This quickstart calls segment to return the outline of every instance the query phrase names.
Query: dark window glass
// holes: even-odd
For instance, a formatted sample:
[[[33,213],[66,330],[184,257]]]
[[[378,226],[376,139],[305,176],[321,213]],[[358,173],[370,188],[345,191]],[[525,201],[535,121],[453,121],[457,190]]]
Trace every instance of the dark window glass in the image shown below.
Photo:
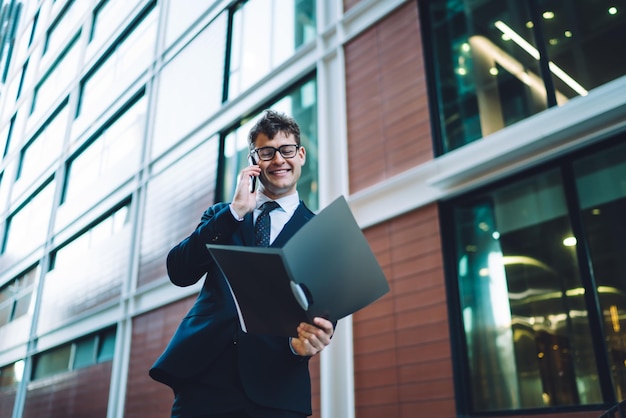
[[[21,360],[17,362],[0,368],[0,390],[12,388],[16,388],[22,378],[24,364],[25,363]]]
[[[298,194],[311,210],[317,210],[319,204],[318,199],[318,163],[317,112],[316,81],[314,77],[291,90],[281,98],[267,107],[292,116],[298,123],[301,130],[301,145],[306,149],[306,162],[302,169],[302,174],[298,184]],[[247,158],[249,151],[247,141],[247,135],[256,121],[258,114],[242,123],[238,128],[230,132],[225,136],[224,147],[223,182],[222,181],[223,200],[230,200],[234,193],[238,174],[244,166],[248,164]]]
[[[75,350],[73,360],[73,369],[76,369],[89,366],[95,364],[95,358],[96,338],[93,336],[91,336],[77,341],[75,344]]]
[[[61,347],[50,350],[35,357],[33,373],[33,380],[39,379],[61,373],[69,370],[69,365],[72,348],[72,344],[68,344]]]
[[[463,347],[462,356],[466,365],[467,395],[465,409],[481,412],[607,404],[623,398],[626,393],[626,335],[624,330],[626,313],[626,269],[622,260],[626,250],[623,238],[626,233],[626,145],[621,144],[575,160],[565,161],[559,166],[520,180],[450,203],[455,242],[454,269],[458,286]],[[604,340],[593,337],[602,335]]]
[[[440,152],[444,153],[486,136],[552,106],[564,104],[572,98],[585,95],[592,89],[626,74],[626,61],[620,59],[626,32],[626,14],[618,11],[610,1],[512,1],[506,2],[495,0],[468,2],[460,0],[437,0],[423,3],[428,10],[426,23],[432,54],[432,71],[438,109],[439,130],[441,137]]]
[[[99,363],[112,360],[114,356],[114,352],[116,339],[116,329],[112,328],[100,334],[97,343],[97,356],[96,361]]]
[[[605,342],[617,399],[626,399],[626,264],[623,259],[626,254],[626,189],[626,145],[622,145],[575,162],[574,166],[581,213],[593,271],[604,327]]]

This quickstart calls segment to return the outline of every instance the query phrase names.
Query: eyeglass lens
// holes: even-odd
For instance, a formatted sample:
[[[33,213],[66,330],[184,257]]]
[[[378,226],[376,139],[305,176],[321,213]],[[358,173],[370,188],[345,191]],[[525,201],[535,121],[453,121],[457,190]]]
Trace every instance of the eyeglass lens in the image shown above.
[[[294,157],[297,151],[298,146],[294,144],[286,144],[288,145],[283,145],[277,148],[273,147],[265,147],[259,148],[255,150],[260,159],[268,161],[273,159],[276,151],[279,151],[283,158],[290,158]]]

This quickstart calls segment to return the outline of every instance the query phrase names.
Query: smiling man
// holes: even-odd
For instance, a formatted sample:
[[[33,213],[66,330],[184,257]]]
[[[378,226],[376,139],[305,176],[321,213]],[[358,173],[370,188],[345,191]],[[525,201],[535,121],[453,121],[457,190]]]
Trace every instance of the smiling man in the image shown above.
[[[256,418],[299,418],[311,415],[311,391],[308,360],[328,346],[334,331],[334,324],[322,318],[315,318],[313,324],[301,323],[297,330],[297,339],[249,334],[241,330],[235,305],[225,279],[206,249],[206,243],[255,246],[282,246],[314,215],[298,197],[297,186],[306,157],[306,149],[300,145],[300,128],[294,119],[268,109],[250,131],[248,139],[252,164],[242,170],[232,202],[213,205],[206,211],[192,234],[172,249],[167,258],[168,275],[173,284],[180,286],[192,285],[205,276],[204,283],[193,307],[182,321],[166,349],[150,370],[151,377],[172,387],[175,397],[171,417]],[[258,179],[258,190],[250,190],[251,179]]]

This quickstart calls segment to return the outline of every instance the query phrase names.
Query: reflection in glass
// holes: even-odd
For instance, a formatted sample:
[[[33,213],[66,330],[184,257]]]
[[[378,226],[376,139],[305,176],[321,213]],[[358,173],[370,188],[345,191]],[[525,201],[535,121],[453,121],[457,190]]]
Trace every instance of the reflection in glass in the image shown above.
[[[9,218],[8,223],[7,230],[5,234],[4,253],[13,256],[23,255],[43,244],[47,234],[50,218],[55,187],[55,181],[51,180],[47,185],[34,195],[30,197],[25,205],[23,206]]]
[[[219,110],[222,104],[224,71],[224,60],[226,41],[227,14],[223,13],[218,16],[179,53],[164,67],[159,76],[155,123],[152,148],[152,156],[158,155],[195,129]]]
[[[581,1],[555,2],[546,0],[506,2],[494,0],[471,2],[460,0],[438,0],[427,3],[432,44],[433,70],[436,84],[441,135],[441,152],[445,153],[493,133],[552,106],[564,104],[573,97],[584,96],[592,89],[626,74],[626,63],[616,51],[623,50],[623,41],[626,37],[626,13],[608,13],[611,4],[607,1]]]
[[[66,131],[68,115],[68,109],[65,103],[61,108],[56,111],[40,130],[36,133],[34,138],[22,149],[21,161],[18,169],[17,178],[26,184],[37,178],[40,174],[48,168],[61,153]]]
[[[122,179],[131,175],[138,166],[141,148],[143,144],[147,106],[147,100],[144,96],[134,104],[108,126],[104,128],[91,141],[90,145],[86,148],[69,163],[67,171],[64,195],[64,201],[77,200],[84,200],[103,191],[93,187],[105,181],[107,185],[114,179]]]
[[[626,252],[626,145],[622,144],[598,154],[580,160],[574,163],[576,182],[585,232],[590,254],[593,273],[598,292],[598,297],[604,321],[604,334],[617,399],[626,399],[626,265],[623,258]]]
[[[114,51],[87,76],[81,83],[80,102],[78,111],[80,118],[80,126],[83,127],[94,118],[136,79],[141,73],[145,71],[153,59],[156,40],[158,18],[158,14],[153,10],[140,17],[141,21],[114,47]]]
[[[455,208],[455,223],[457,227],[457,263],[460,297],[469,368],[472,405],[475,411],[489,411],[602,403],[582,286],[579,274],[575,247],[564,245],[564,240],[572,236],[560,175],[555,170],[497,190],[470,204]]]
[[[229,66],[230,68],[228,98],[233,99],[292,56],[299,47],[313,40],[316,33],[316,1],[280,0],[251,0],[242,4],[233,14],[232,43]]]
[[[96,224],[91,226],[84,232],[61,246],[53,253],[49,269],[46,273],[41,298],[40,314],[37,325],[39,333],[44,333],[61,326],[85,312],[106,304],[119,297],[122,283],[126,276],[129,260],[131,235],[129,217],[130,201],[118,208]]]
[[[311,210],[317,210],[319,205],[318,198],[318,151],[316,97],[316,80],[312,78],[292,90],[284,97],[267,107],[291,116],[298,122],[301,132],[301,145],[306,149],[306,162],[302,169],[301,177],[298,183],[298,191],[300,199],[304,201]],[[259,114],[252,118],[242,122],[241,126],[226,135],[224,144],[223,185],[223,200],[229,200],[234,194],[238,173],[248,164],[247,159],[249,151],[247,141],[247,136]]]
[[[31,112],[31,119],[36,121],[39,115],[46,110],[56,101],[76,75],[80,58],[80,53],[79,42],[80,32],[68,44],[68,45],[35,89]]]

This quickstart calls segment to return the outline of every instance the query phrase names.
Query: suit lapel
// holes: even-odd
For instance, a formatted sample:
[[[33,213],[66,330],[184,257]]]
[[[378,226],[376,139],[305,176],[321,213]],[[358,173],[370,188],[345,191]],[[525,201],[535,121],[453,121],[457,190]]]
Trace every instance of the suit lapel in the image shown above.
[[[312,218],[312,214],[301,201],[293,215],[285,225],[282,230],[271,245],[271,247],[281,247],[307,222]],[[255,242],[253,222],[253,217],[252,212],[244,216],[243,224],[233,238],[233,244],[238,245],[251,246],[255,246]]]
[[[299,205],[293,215],[290,219],[285,225],[280,233],[270,247],[280,247],[284,246],[289,239],[307,222],[312,218],[312,214],[306,207],[302,201],[301,201]]]

